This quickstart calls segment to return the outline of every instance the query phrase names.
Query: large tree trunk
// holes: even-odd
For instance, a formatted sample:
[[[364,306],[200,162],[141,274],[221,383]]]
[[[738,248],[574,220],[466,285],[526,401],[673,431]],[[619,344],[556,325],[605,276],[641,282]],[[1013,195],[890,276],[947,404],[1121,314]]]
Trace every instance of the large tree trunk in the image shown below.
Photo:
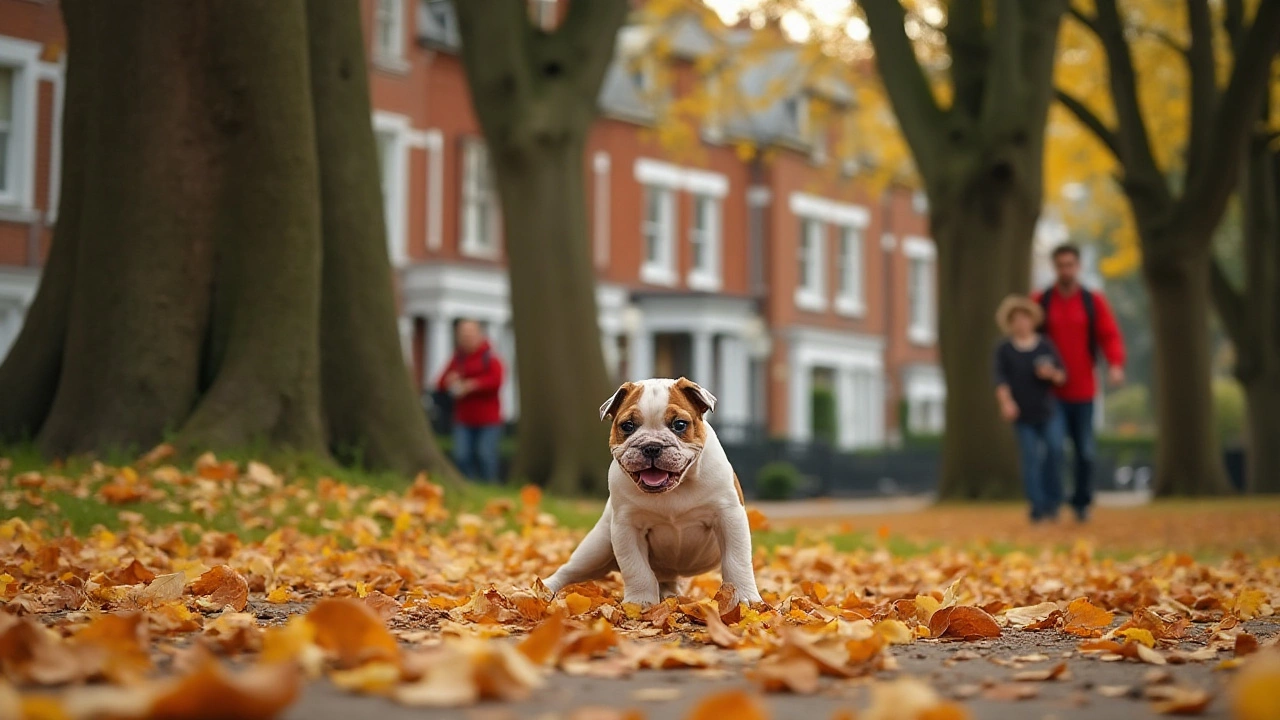
[[[987,179],[969,184],[974,191],[947,197],[932,212],[931,230],[939,247],[939,341],[947,390],[946,423],[939,493],[945,499],[1013,498],[1021,495],[1018,458],[1012,430],[1000,417],[991,380],[992,353],[1000,337],[993,311],[1009,293],[1025,293],[1029,280],[1030,239],[1035,225],[1035,210],[1018,204],[1014,194]]]
[[[604,441],[606,432],[598,420],[598,406],[610,392],[601,345],[586,218],[583,150],[580,138],[563,142],[536,145],[523,151],[495,154],[511,268],[511,299],[514,315],[520,388],[519,447],[513,475],[536,479],[558,493],[600,492],[606,485],[610,458]]]
[[[354,3],[308,2],[307,12],[311,60],[311,81],[321,179],[320,193],[324,263],[323,267],[320,342],[324,408],[331,446],[339,459],[408,473],[425,467],[438,476],[454,476],[452,465],[429,439],[426,417],[413,392],[411,377],[403,361],[396,323],[396,302],[390,282],[369,282],[370,278],[390,278],[382,198],[379,190],[376,145],[369,115],[369,85],[360,24],[351,9]]]
[[[1246,487],[1250,493],[1280,494],[1280,372],[1272,372],[1244,384],[1248,425],[1246,443]]]
[[[290,450],[326,455],[330,446],[359,453],[373,466],[408,472],[428,467],[446,469],[415,407],[395,328],[357,2],[312,3],[284,0],[263,4],[240,0],[175,5],[129,0],[107,5],[89,0],[65,0],[69,44],[62,207],[45,279],[23,333],[0,373],[0,439],[34,434],[47,455],[144,449],[170,436],[183,448]],[[327,429],[321,401],[331,414]]]
[[[1155,461],[1155,493],[1160,496],[1189,496],[1222,494],[1229,490],[1221,449],[1215,425],[1212,388],[1212,345],[1208,317],[1210,302],[1210,259],[1206,253],[1162,253],[1158,255],[1149,252],[1144,256],[1143,273],[1151,300],[1155,353],[1156,422],[1159,431]],[[1148,247],[1163,247],[1163,243],[1147,243]]]
[[[514,471],[516,477],[568,494],[605,492],[609,459],[596,409],[609,392],[595,298],[595,279],[587,230],[584,150],[591,125],[598,112],[597,97],[628,4],[623,0],[570,0],[561,26],[549,32],[530,26],[526,3],[519,0],[470,0],[456,3],[471,98],[488,146],[502,203],[520,386],[519,446]]]

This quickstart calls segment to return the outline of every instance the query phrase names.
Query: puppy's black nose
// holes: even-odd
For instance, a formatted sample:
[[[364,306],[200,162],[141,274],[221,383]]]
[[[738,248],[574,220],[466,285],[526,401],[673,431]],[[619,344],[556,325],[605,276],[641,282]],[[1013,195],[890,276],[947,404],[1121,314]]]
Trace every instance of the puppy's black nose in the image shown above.
[[[648,459],[656,459],[661,454],[663,447],[657,444],[650,444],[642,447],[641,450],[644,457]]]

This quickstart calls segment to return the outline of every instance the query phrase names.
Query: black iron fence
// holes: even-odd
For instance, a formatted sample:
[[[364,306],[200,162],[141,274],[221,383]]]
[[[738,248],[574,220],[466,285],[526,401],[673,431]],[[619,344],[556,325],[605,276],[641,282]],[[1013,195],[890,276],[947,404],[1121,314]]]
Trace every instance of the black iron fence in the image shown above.
[[[800,479],[792,497],[865,497],[933,493],[937,487],[940,463],[940,448],[937,440],[906,444],[902,448],[853,451],[841,450],[823,442],[796,442],[768,437],[759,427],[717,427],[717,432],[738,475],[745,494],[751,497],[758,497],[757,480],[765,467],[781,462],[794,467]],[[1141,491],[1150,489],[1153,466],[1150,444],[1127,442],[1108,443],[1101,442],[1095,460],[1095,488],[1106,491]],[[1228,450],[1224,458],[1230,478],[1237,489],[1243,488],[1244,454],[1239,450]],[[1064,469],[1064,482],[1070,487],[1070,454],[1068,450],[1068,467]]]

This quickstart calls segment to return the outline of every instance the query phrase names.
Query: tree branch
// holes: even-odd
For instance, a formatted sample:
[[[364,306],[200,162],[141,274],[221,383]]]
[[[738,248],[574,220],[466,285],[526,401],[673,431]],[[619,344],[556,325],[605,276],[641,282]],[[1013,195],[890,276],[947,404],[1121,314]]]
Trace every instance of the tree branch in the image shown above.
[[[453,5],[458,19],[461,42],[460,52],[474,104],[491,101],[504,102],[515,108],[525,107],[532,94],[530,45],[532,30],[528,17],[527,4],[522,0],[454,0]],[[519,112],[513,112],[510,119],[517,122],[507,122],[485,129],[485,135],[491,139],[504,137],[505,128],[518,123]],[[476,113],[481,123],[496,121],[492,113]]]
[[[1212,142],[1212,120],[1217,101],[1216,69],[1213,38],[1214,30],[1207,0],[1186,0],[1190,40],[1186,54],[1190,83],[1190,122],[1187,155],[1187,174],[1192,177],[1200,171]]]
[[[617,35],[628,13],[629,5],[628,0],[570,0],[566,19],[554,34],[559,38],[567,38],[574,46],[576,67],[570,69],[577,72],[577,84],[580,90],[591,98],[591,102],[595,103],[604,75],[613,57]]]
[[[961,109],[970,117],[976,119],[980,113],[984,88],[987,79],[985,73],[989,51],[984,22],[984,3],[980,0],[953,0],[948,10],[946,26],[944,30],[951,57],[951,74],[954,87],[955,106]]]
[[[1186,189],[1175,213],[1175,223],[1205,243],[1209,241],[1239,178],[1247,144],[1258,119],[1261,102],[1272,72],[1272,61],[1280,47],[1280,0],[1262,0],[1252,22],[1241,43],[1228,84],[1218,103],[1211,128],[1206,134],[1210,138],[1201,172],[1187,178]]]
[[[878,69],[893,108],[918,168],[928,182],[933,174],[940,143],[944,113],[938,106],[922,66],[905,31],[905,12],[899,0],[862,0],[861,5],[869,26]]]
[[[1185,59],[1189,52],[1188,47],[1179,41],[1166,31],[1159,28],[1138,24],[1134,24],[1129,27],[1135,33],[1153,38],[1169,49],[1177,53]]]
[[[1054,92],[1057,100],[1076,117],[1079,122],[1092,132],[1095,137],[1109,150],[1116,159],[1120,160],[1120,145],[1115,131],[1109,127],[1090,109],[1079,99],[1060,88],[1056,88]]]
[[[1097,23],[1096,16],[1090,15],[1076,5],[1072,4],[1067,7],[1068,14],[1075,20],[1090,30],[1096,35],[1100,34]]]
[[[1168,189],[1164,176],[1155,159],[1148,130],[1140,105],[1136,77],[1129,45],[1125,37],[1124,27],[1115,0],[1096,0],[1097,12],[1090,27],[1096,32],[1108,60],[1110,89],[1117,118],[1118,156],[1125,171],[1127,187],[1143,186],[1159,192],[1161,196],[1153,201],[1162,203],[1168,200]],[[1154,199],[1143,198],[1143,203],[1151,203]]]
[[[1009,103],[1020,105],[1025,102],[1022,91],[1020,54],[1023,29],[1022,10],[1017,0],[995,0],[995,20],[990,35],[986,73],[987,81],[984,89],[981,121],[984,128],[998,128],[1009,123],[1013,115],[1007,112]]]
[[[1211,290],[1215,309],[1231,342],[1236,346],[1238,353],[1244,349],[1240,346],[1246,342],[1245,304],[1242,293],[1234,287],[1219,259],[1213,258],[1211,262]]]

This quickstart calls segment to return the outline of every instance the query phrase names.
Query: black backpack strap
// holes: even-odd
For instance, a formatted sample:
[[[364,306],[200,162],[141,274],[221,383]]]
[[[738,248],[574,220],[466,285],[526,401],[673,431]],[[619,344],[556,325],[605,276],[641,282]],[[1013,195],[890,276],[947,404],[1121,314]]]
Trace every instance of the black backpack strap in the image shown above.
[[[1040,306],[1042,310],[1042,320],[1037,331],[1043,334],[1047,331],[1047,327],[1049,314],[1049,308],[1051,297],[1053,293],[1053,287],[1049,287],[1042,292],[1039,301]]]
[[[1099,348],[1097,334],[1097,316],[1095,299],[1093,294],[1088,290],[1082,287],[1080,291],[1082,301],[1086,315],[1088,327],[1088,338],[1090,358],[1096,361],[1099,353]]]

